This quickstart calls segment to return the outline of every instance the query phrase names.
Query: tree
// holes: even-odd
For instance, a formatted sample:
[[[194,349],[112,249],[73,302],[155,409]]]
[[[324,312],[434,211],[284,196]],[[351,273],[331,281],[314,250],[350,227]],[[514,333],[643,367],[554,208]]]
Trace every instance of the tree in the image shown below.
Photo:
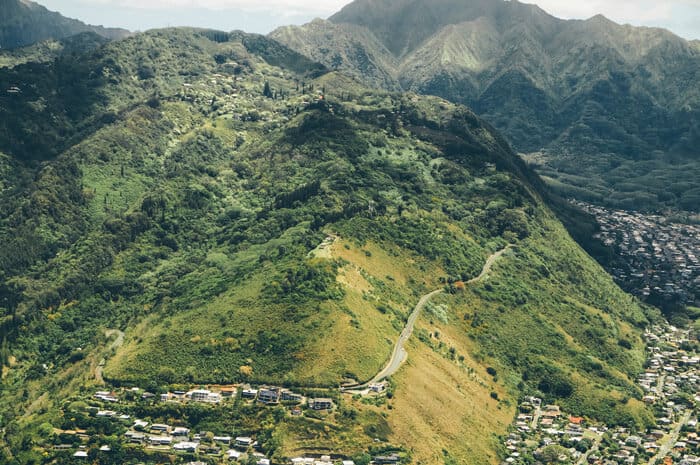
[[[568,450],[563,447],[559,445],[551,445],[543,448],[539,458],[545,463],[554,463],[559,462],[559,458],[562,456],[569,457]]]
[[[263,94],[265,97],[269,98],[273,98],[273,94],[269,83],[267,80],[264,85]]]

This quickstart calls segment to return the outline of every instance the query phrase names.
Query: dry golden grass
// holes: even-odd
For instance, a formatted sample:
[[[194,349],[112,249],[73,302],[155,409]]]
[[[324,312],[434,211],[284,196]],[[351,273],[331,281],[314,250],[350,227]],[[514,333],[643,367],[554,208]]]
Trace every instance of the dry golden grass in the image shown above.
[[[505,432],[514,415],[514,408],[491,398],[491,391],[497,392],[499,399],[505,399],[508,395],[504,388],[490,380],[483,367],[468,356],[468,340],[448,325],[440,325],[441,340],[448,346],[456,347],[458,353],[465,356],[464,362],[453,361],[413,337],[408,348],[409,359],[395,377],[397,387],[389,420],[393,432],[392,441],[411,445],[415,464],[431,464],[444,463],[443,449],[449,452],[459,463],[478,464],[497,463],[494,433],[500,434]],[[472,367],[476,370],[471,374],[466,367]],[[418,326],[429,329],[422,323]]]
[[[306,361],[298,371],[310,379],[318,379],[330,369],[335,372],[353,374],[359,382],[368,380],[380,370],[390,355],[399,332],[392,324],[393,315],[380,313],[377,308],[378,303],[388,304],[407,313],[415,302],[408,305],[391,301],[374,288],[366,277],[380,281],[389,288],[402,289],[402,293],[406,293],[405,287],[412,276],[415,281],[416,270],[414,260],[403,253],[392,255],[375,244],[367,244],[360,249],[341,240],[337,240],[325,250],[331,257],[342,259],[349,262],[338,271],[337,280],[343,287],[346,295],[343,304],[350,312],[342,313],[339,309],[335,312],[331,327],[326,335],[307,348],[305,355]]]

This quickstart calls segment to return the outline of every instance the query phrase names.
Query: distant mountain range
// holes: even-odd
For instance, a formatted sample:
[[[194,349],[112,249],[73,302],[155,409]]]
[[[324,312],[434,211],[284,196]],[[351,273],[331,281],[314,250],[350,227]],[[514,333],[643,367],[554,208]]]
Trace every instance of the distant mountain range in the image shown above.
[[[301,27],[291,26],[276,30],[269,36],[306,55],[369,84],[393,90],[403,90],[435,95],[469,106],[504,133],[519,152],[528,154],[544,177],[564,194],[629,208],[654,209],[670,207],[697,211],[700,206],[698,155],[700,133],[700,42],[687,41],[661,29],[621,26],[599,15],[584,21],[557,19],[534,5],[502,0],[357,0],[327,20],[316,20]],[[680,183],[685,187],[669,191],[669,183]]]
[[[110,39],[122,38],[129,34],[128,30],[88,25],[80,21],[64,17],[57,12],[53,12],[38,4],[27,0],[0,0],[0,10],[2,14],[0,18],[0,48],[7,49],[20,47],[49,39],[61,39],[85,32],[93,32]]]

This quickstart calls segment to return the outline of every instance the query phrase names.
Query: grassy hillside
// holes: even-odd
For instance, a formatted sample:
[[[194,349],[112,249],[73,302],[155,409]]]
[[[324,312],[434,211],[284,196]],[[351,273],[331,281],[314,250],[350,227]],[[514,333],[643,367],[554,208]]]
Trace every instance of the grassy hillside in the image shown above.
[[[262,37],[210,31],[166,30],[139,35],[79,57],[73,67],[66,57],[44,65],[22,65],[0,73],[0,81],[14,75],[36,80],[33,92],[50,89],[46,76],[33,72],[41,66],[55,79],[81,86],[81,76],[100,70],[103,77],[85,90],[93,99],[74,109],[62,96],[21,94],[11,105],[23,118],[2,120],[23,135],[2,139],[2,242],[2,369],[2,460],[24,463],[37,458],[32,444],[47,445],[46,428],[69,426],[70,400],[101,385],[99,373],[113,386],[137,384],[155,392],[180,383],[272,382],[306,389],[333,388],[345,380],[368,381],[383,365],[420,295],[444,287],[450,292],[422,318],[409,346],[410,360],[393,381],[393,398],[377,406],[334,391],[341,408],[326,418],[280,420],[272,410],[240,418],[241,411],[190,415],[203,429],[215,423],[265,436],[265,452],[280,460],[300,451],[335,451],[350,456],[374,449],[377,437],[422,462],[496,462],[495,437],[504,433],[519,395],[533,392],[564,403],[571,411],[626,424],[643,424],[647,413],[637,406],[633,375],[642,368],[642,342],[638,335],[648,318],[569,237],[542,201],[541,182],[491,128],[466,109],[440,99],[371,91]],[[53,113],[66,115],[55,139],[29,136],[45,123],[30,112],[34,98],[45,98]],[[514,243],[486,281],[462,290],[462,283],[479,274],[488,255]],[[124,330],[125,344],[111,348],[107,329]],[[428,440],[416,442],[416,434],[431,429]],[[498,367],[498,377],[487,374],[486,367]],[[167,410],[148,414],[167,419]],[[332,245],[319,246],[330,234]]]

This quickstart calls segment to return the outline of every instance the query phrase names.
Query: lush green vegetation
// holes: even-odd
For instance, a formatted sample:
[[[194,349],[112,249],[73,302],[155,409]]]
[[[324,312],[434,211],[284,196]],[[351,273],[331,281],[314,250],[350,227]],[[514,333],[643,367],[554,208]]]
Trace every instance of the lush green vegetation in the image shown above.
[[[115,384],[138,384],[153,389],[169,383],[259,381],[308,386],[336,386],[343,379],[369,380],[382,366],[419,295],[477,276],[488,255],[512,242],[518,245],[496,277],[457,299],[457,324],[466,326],[459,340],[479,362],[505,368],[505,389],[513,395],[536,390],[569,403],[571,410],[601,417],[615,411],[620,422],[643,422],[643,412],[610,409],[600,400],[636,397],[631,378],[642,365],[638,331],[648,317],[573,243],[542,201],[542,183],[489,127],[464,108],[437,99],[369,91],[260,36],[180,29],[155,31],[101,47],[75,59],[65,56],[49,63],[22,65],[0,72],[0,83],[21,78],[29,90],[3,108],[2,129],[13,136],[0,139],[2,177],[0,235],[4,248],[0,251],[2,363],[0,414],[6,427],[2,460],[25,463],[36,458],[30,446],[42,423],[56,424],[58,405],[82,386],[96,385],[98,361],[108,359],[102,376]],[[125,345],[108,350],[104,331],[110,327],[126,332]],[[326,256],[310,256],[329,233],[343,237]],[[372,426],[383,435],[390,435],[375,412]],[[56,82],[64,83],[71,92],[51,93]],[[542,345],[531,349],[527,337],[534,334]],[[34,108],[40,99],[48,114]]]
[[[517,151],[528,155],[538,170],[559,194],[620,208],[650,211],[670,209],[697,213],[700,207],[698,153],[700,142],[697,82],[700,63],[695,45],[664,30],[621,26],[599,15],[584,21],[564,21],[549,15],[536,6],[511,2],[428,0],[404,1],[353,2],[326,21],[314,21],[303,26],[282,27],[270,36],[334,69],[340,69],[366,84],[388,89],[405,89],[467,105],[502,132]]]

